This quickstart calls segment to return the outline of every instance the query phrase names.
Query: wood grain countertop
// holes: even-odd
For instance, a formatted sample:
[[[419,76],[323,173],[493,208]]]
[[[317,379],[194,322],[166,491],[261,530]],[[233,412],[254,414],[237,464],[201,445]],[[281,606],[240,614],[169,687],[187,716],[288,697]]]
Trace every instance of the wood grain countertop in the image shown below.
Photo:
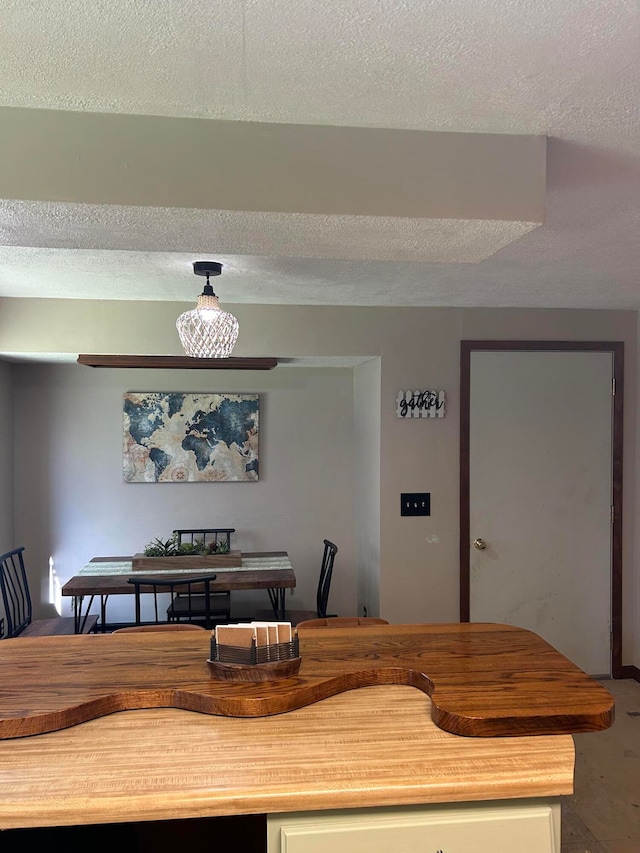
[[[209,632],[140,633],[20,638],[0,642],[0,739],[15,738],[55,731],[122,710],[169,707],[210,715],[248,717],[284,714],[346,691],[377,685],[406,685],[431,696],[430,715],[437,727],[455,734],[476,737],[564,734],[605,729],[613,722],[614,700],[610,693],[534,633],[505,625],[457,623],[449,624],[306,629],[300,632],[301,667],[297,676],[259,683],[217,681],[208,674]]]
[[[74,727],[38,736],[0,741],[0,829],[172,819],[230,815],[556,796],[573,792],[574,746],[570,735],[496,738],[465,738],[442,731],[430,720],[430,700],[424,693],[407,686],[377,686],[344,693],[286,714],[251,719],[214,716],[171,709],[138,710],[109,715]]]

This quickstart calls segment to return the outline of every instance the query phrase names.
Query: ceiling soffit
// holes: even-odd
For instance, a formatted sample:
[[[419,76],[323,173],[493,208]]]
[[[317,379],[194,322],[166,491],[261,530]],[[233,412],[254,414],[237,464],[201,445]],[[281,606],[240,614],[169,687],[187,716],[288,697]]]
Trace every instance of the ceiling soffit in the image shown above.
[[[223,227],[216,229],[216,252],[300,256],[301,245],[295,238],[295,223],[302,223],[308,257],[371,257],[371,243],[377,244],[376,258],[444,263],[478,262],[544,222],[546,167],[546,138],[541,136],[451,133],[88,113],[0,107],[3,134],[0,140],[0,158],[14,166],[0,174],[0,197],[24,211],[55,208],[72,234],[83,234],[70,248],[132,249],[126,242],[130,229],[118,229],[112,222],[128,220],[143,233],[147,220],[162,223],[173,217],[209,235],[212,225],[232,222],[226,244]],[[56,248],[54,230],[33,231],[30,246]],[[157,241],[148,238],[147,251],[188,251],[188,246],[167,247],[159,225]],[[25,246],[18,235],[7,234],[4,243]],[[338,232],[334,247],[327,249],[328,237]],[[408,231],[413,237],[401,243],[397,236]],[[264,226],[273,233],[271,243],[264,236]],[[341,230],[353,239],[341,243]],[[365,229],[349,228],[355,223],[368,225]]]

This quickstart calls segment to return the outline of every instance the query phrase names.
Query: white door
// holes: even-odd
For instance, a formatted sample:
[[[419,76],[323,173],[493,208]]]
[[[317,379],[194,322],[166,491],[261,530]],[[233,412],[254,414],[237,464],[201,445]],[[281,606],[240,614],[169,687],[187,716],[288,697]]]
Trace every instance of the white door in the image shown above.
[[[591,675],[610,674],[611,586],[612,424],[613,357],[611,352],[501,351],[473,351],[470,364],[470,411],[469,482],[471,551],[469,603],[471,620],[506,623],[533,630]]]

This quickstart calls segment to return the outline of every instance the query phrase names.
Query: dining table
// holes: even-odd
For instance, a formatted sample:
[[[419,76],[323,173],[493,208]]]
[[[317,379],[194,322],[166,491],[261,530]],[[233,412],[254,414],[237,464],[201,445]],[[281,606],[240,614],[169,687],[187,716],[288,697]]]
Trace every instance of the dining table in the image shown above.
[[[183,558],[187,564],[184,569],[147,568],[133,570],[133,556],[98,556],[93,558],[63,585],[61,591],[63,596],[73,598],[73,614],[76,633],[81,633],[94,602],[98,597],[100,610],[99,631],[106,632],[115,627],[107,621],[107,604],[110,596],[131,595],[135,593],[133,585],[127,582],[130,577],[177,577],[186,579],[203,575],[202,568],[189,568],[187,557]],[[284,551],[262,551],[258,552],[241,552],[237,566],[217,567],[211,570],[217,577],[210,585],[211,593],[239,590],[267,590],[275,619],[284,620],[286,590],[296,588],[296,576],[288,554]]]
[[[33,838],[51,846],[62,842],[61,827],[82,838],[83,827],[95,826],[116,845],[115,827],[130,823],[132,831],[179,839],[176,843],[189,844],[198,826],[215,839],[226,824],[186,822],[238,819],[237,828],[261,820],[261,840],[239,849],[272,853],[343,853],[363,849],[376,853],[391,850],[516,850],[520,853],[560,853],[560,797],[572,795],[575,758],[572,733],[604,731],[614,720],[612,694],[535,634],[509,625],[459,623],[299,629],[300,668],[297,676],[259,682],[217,680],[209,671],[210,631],[107,634],[5,640],[0,645],[0,845],[8,853],[23,849],[27,836],[12,829],[49,828]]]

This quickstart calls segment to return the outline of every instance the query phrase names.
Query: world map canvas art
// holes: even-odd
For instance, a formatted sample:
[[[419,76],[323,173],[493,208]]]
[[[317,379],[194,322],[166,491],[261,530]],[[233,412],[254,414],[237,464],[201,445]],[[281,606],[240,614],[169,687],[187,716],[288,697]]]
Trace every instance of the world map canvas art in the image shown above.
[[[123,417],[123,463],[124,481],[132,483],[257,481],[259,468],[258,449],[259,415],[259,395],[144,392],[128,392],[124,394]]]

